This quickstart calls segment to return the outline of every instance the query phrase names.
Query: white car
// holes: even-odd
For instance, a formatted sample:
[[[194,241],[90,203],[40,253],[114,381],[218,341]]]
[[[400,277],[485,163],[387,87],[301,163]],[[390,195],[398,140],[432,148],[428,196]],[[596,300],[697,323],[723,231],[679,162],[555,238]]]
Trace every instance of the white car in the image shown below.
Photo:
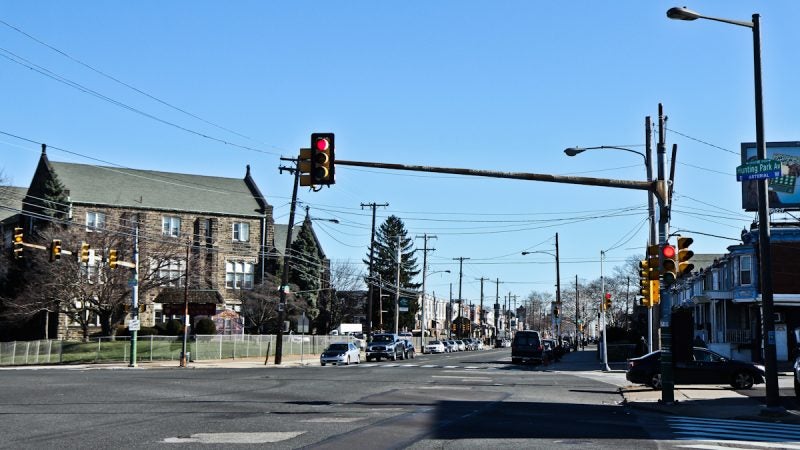
[[[443,342],[438,340],[433,340],[426,344],[423,348],[423,353],[443,353],[447,350]]]
[[[360,349],[353,343],[342,342],[340,343],[331,343],[326,350],[321,354],[320,359],[321,366],[324,366],[329,363],[334,364],[343,364],[348,365],[352,362],[359,364],[360,362]]]

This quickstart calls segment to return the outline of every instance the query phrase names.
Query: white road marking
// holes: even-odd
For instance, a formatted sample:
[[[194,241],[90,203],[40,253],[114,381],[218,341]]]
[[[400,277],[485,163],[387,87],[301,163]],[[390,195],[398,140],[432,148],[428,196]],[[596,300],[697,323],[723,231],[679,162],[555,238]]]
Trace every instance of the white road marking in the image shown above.
[[[201,433],[193,434],[188,437],[177,437],[164,439],[163,443],[189,443],[212,444],[257,444],[281,442],[298,436],[305,433],[305,431],[295,431],[293,432],[247,432]]]

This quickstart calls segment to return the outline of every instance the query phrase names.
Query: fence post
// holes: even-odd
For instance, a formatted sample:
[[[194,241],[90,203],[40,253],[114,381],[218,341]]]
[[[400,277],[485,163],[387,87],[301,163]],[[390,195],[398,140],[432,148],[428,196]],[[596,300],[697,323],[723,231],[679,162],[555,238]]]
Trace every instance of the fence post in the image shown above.
[[[26,365],[29,363],[28,358],[29,358],[30,346],[30,341],[28,341],[27,340],[26,345],[25,363]]]
[[[16,346],[17,341],[14,341],[13,343],[12,350],[11,354],[12,354],[11,360],[11,364],[13,365],[15,364]]]
[[[153,360],[153,336],[151,333],[150,338],[150,362],[154,361]]]
[[[235,361],[236,357],[236,344],[237,340],[235,335],[232,336],[233,344],[233,358]]]

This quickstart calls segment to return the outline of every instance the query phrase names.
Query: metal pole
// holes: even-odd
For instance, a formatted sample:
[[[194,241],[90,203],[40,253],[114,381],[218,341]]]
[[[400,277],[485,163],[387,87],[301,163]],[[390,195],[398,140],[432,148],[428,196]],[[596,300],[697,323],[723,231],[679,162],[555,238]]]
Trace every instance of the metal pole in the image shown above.
[[[180,367],[187,367],[187,359],[188,361],[187,353],[189,318],[188,286],[189,282],[189,252],[190,246],[187,244],[186,253],[186,261],[184,281],[184,324],[182,348],[182,352],[180,362]]]
[[[645,133],[646,144],[645,145],[645,159],[647,182],[651,184],[653,180],[652,163],[652,139],[651,116],[646,116]],[[648,245],[655,245],[657,242],[657,223],[655,215],[654,193],[651,191],[647,191],[648,205],[649,229],[649,236]],[[648,346],[648,353],[653,352],[653,344],[655,337],[653,326],[653,304],[647,307],[648,325],[648,336],[647,340]]]
[[[768,185],[768,179],[756,181],[758,187],[759,251],[763,321],[764,334],[763,339],[766,376],[765,376],[767,409],[783,409],[780,405],[777,375],[777,368],[774,318],[773,309],[773,293],[771,260]],[[766,159],[766,146],[764,134],[763,98],[762,81],[761,53],[760,32],[760,14],[752,14],[753,26],[754,72],[755,94],[756,135],[757,155],[758,159]]]
[[[608,364],[607,347],[607,335],[606,319],[607,311],[605,311],[605,288],[603,271],[603,267],[605,252],[601,250],[601,309],[602,313],[603,335],[602,345],[603,347],[603,357],[604,371],[609,371],[611,370]]]
[[[555,249],[556,271],[556,301],[558,306],[558,310],[561,311],[562,309],[561,297],[560,282],[560,274],[559,251],[559,245],[558,232],[555,235]],[[561,320],[559,316],[557,326],[557,336],[560,340],[561,336],[561,327],[560,322]]]
[[[400,287],[400,277],[401,255],[401,236],[397,236],[397,251],[396,255],[397,259],[396,280],[395,307],[395,316],[394,333],[397,334],[399,333],[399,309]]]
[[[421,316],[420,331],[421,341],[424,346],[425,340],[426,316],[426,300],[425,296],[426,290],[427,257],[427,243],[428,237],[426,233],[423,236],[424,241],[423,256],[423,271],[422,294],[422,309]]]
[[[663,282],[660,285],[660,301],[661,361],[662,403],[669,405],[674,404],[674,388],[673,361],[671,327],[671,301],[668,290]],[[658,243],[663,245],[667,240],[669,224],[669,205],[665,187],[666,158],[665,135],[665,119],[663,113],[663,106],[658,104],[658,131],[659,135],[657,147],[657,182],[661,193],[659,199]],[[663,258],[660,254],[659,272],[662,271]]]
[[[374,291],[373,282],[374,284],[374,271],[373,267],[375,235],[376,215],[376,210],[377,206],[388,206],[388,203],[378,204],[373,202],[368,204],[361,204],[361,208],[368,206],[372,208],[372,222],[370,248],[369,270],[368,299],[366,306],[366,335],[368,336],[372,333],[373,313]]]
[[[136,220],[133,255],[134,265],[132,285],[132,306],[131,311],[132,319],[138,319],[138,300],[139,294],[138,290],[139,272],[139,257],[138,253],[139,239],[139,219],[137,213]],[[129,367],[137,367],[137,351],[138,331],[131,331],[131,358]]]

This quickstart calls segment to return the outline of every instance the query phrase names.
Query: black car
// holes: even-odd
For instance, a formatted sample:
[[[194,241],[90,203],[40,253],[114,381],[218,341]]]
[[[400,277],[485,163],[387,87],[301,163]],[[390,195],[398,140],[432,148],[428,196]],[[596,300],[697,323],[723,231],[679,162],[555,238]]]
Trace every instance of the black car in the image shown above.
[[[415,348],[412,341],[409,339],[401,339],[404,341],[405,345],[405,350],[403,358],[406,359],[411,359],[415,358]]]
[[[683,362],[675,362],[673,370],[674,384],[729,384],[736,389],[749,389],[755,384],[764,383],[764,367],[752,363],[730,359],[704,348],[694,347],[691,360]],[[661,370],[660,351],[656,351],[640,357],[629,359],[626,379],[631,382],[644,384],[661,390]]]
[[[526,330],[524,331],[519,331],[515,334],[511,343],[512,363],[517,364],[527,361],[538,363],[548,362],[548,358],[544,350],[543,344],[538,331]]]

